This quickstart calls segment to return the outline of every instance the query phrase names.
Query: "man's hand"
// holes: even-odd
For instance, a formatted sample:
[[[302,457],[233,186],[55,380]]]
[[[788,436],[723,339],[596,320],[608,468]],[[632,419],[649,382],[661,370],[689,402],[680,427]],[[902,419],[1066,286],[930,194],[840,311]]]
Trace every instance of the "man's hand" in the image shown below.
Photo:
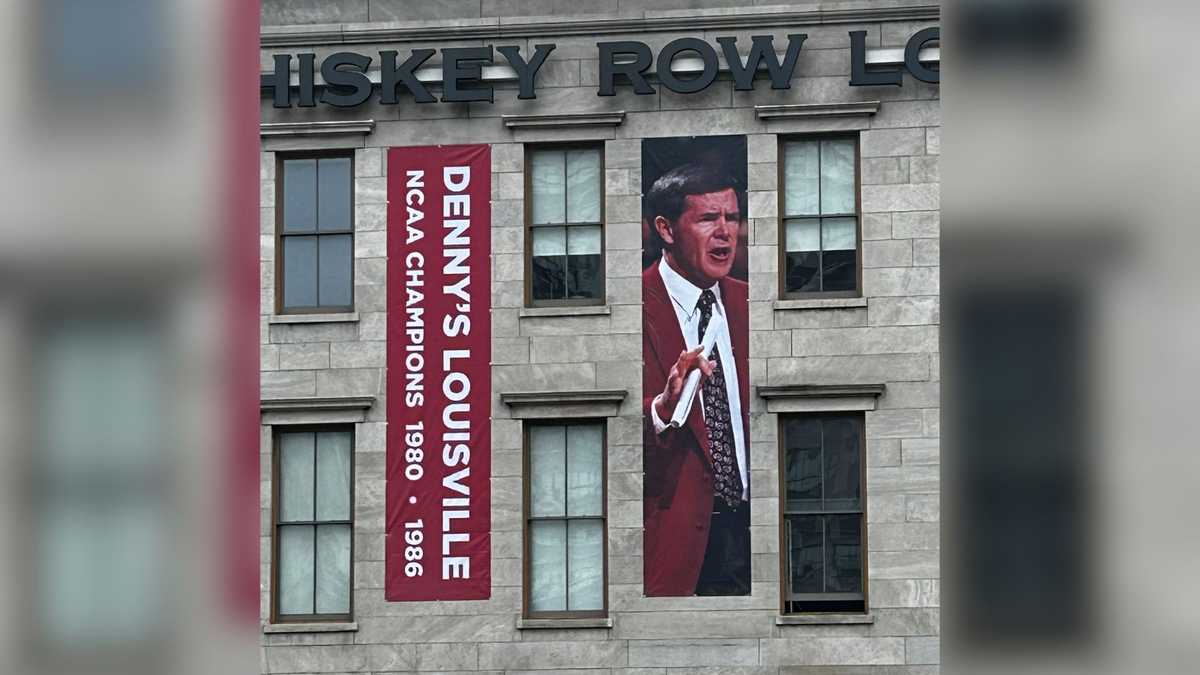
[[[691,350],[682,351],[669,373],[663,392],[654,400],[655,410],[659,418],[665,422],[669,422],[679,401],[680,395],[685,381],[689,373],[694,369],[699,368],[702,374],[702,379],[710,376],[714,368],[714,363],[702,356],[703,346],[699,345]]]

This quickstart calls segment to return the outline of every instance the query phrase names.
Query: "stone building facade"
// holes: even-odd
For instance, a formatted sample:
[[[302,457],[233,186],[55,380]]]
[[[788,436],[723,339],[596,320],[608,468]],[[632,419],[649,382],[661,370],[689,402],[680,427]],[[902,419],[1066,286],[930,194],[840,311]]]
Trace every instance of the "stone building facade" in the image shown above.
[[[939,89],[906,75],[902,86],[851,86],[850,31],[865,31],[869,61],[895,64],[911,35],[940,22],[937,3],[884,0],[783,4],[693,0],[507,1],[263,0],[262,69],[269,74],[275,54],[359,52],[488,45],[557,45],[538,77],[537,99],[519,100],[514,81],[497,83],[495,102],[380,105],[377,95],[356,108],[273,107],[268,92],[262,98],[261,230],[262,564],[262,673],[495,673],[566,672],[593,675],[693,673],[935,673],[939,662]],[[641,141],[645,138],[722,134],[747,136],[752,484],[752,593],[733,597],[644,597],[643,588]],[[490,143],[492,244],[491,598],[479,601],[393,602],[385,601],[387,147],[441,144]],[[862,412],[864,427],[867,613],[785,615],[781,606],[780,416],[828,410]],[[533,620],[523,615],[525,463],[523,457],[526,424],[565,417],[603,420],[606,430],[607,617],[601,620]],[[347,622],[273,623],[273,516],[276,437],[279,431],[310,424],[344,424],[353,429],[352,615]],[[781,143],[831,133],[859,139],[860,291],[850,298],[781,299]],[[562,308],[529,307],[526,301],[526,147],[590,141],[603,149],[604,298],[598,305]],[[351,152],[353,184],[353,306],[337,312],[289,314],[277,311],[279,168],[285,158],[326,150]],[[772,35],[781,52],[793,32],[808,34],[788,90],[760,77],[752,91],[736,91],[727,71],[701,93],[639,95],[623,86],[611,97],[597,97],[597,41],[636,39],[657,52],[675,38],[734,36],[745,50],[752,35]]]

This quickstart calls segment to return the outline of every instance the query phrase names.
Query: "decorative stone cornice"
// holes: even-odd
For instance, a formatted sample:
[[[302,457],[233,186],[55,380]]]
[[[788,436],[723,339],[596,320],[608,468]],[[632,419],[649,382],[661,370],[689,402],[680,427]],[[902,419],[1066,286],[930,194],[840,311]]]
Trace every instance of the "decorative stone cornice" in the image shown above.
[[[349,396],[345,397],[315,397],[272,399],[264,399],[260,401],[261,425],[312,423],[352,423],[364,421],[366,413],[374,404],[376,399],[372,396]]]
[[[555,36],[620,34],[683,31],[691,33],[719,30],[747,30],[807,25],[868,23],[886,21],[929,21],[941,18],[938,4],[919,4],[914,1],[913,5],[884,7],[866,5],[857,7],[776,12],[735,10],[700,13],[694,11],[647,12],[645,17],[596,18],[561,21],[539,21],[534,17],[467,19],[450,22],[410,22],[269,26],[262,28],[260,42],[263,48],[344,44],[426,42],[486,39],[516,39]]]
[[[514,392],[502,392],[499,397],[511,410],[514,418],[522,419],[566,418],[577,417],[612,417],[618,415],[621,404],[628,396],[627,390],[576,390],[570,391]]]
[[[859,384],[855,385],[802,385],[760,386],[756,388],[758,395],[766,400],[768,413],[857,411],[875,410],[877,398],[884,394],[886,388],[884,384]]]
[[[878,100],[859,102],[770,105],[755,105],[755,116],[759,119],[766,121],[823,118],[840,118],[845,117],[872,116],[877,113],[881,104]]]
[[[262,399],[259,408],[263,411],[299,411],[322,410],[364,410],[373,406],[376,398],[372,396],[360,396],[358,397],[312,397],[277,399]]]
[[[625,111],[594,113],[572,113],[533,115],[502,115],[503,125],[510,129],[522,129],[526,130],[547,129],[579,128],[601,126],[617,126],[623,123],[626,115]]]
[[[260,136],[265,138],[270,137],[290,137],[340,135],[368,135],[374,130],[375,122],[372,118],[366,120],[265,123],[260,123]]]

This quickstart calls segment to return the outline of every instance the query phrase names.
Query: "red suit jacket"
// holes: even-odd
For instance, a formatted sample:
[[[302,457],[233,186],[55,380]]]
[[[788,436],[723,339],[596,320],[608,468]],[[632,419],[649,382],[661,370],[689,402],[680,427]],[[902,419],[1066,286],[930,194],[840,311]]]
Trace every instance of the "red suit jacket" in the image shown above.
[[[659,272],[660,260],[643,272],[643,376],[644,480],[644,590],[646,596],[694,596],[707,545],[714,495],[712,465],[701,405],[696,402],[684,427],[656,434],[651,414],[652,401],[664,389],[670,370],[686,347],[675,311]],[[748,284],[727,277],[720,282],[720,301],[724,306],[737,374],[747,461],[749,456],[748,410],[748,343],[749,339]]]

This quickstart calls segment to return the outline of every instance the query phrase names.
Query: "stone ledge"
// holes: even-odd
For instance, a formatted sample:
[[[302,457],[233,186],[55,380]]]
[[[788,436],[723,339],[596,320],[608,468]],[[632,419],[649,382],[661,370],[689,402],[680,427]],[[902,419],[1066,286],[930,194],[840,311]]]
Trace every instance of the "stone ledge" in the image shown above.
[[[772,308],[776,311],[819,310],[857,308],[866,308],[868,304],[868,299],[864,297],[856,297],[854,298],[825,298],[803,299],[788,299],[775,301]]]
[[[374,130],[375,122],[372,118],[366,120],[293,122],[267,123],[260,123],[260,137],[285,137],[335,135],[368,135]]]
[[[881,105],[880,101],[866,101],[860,102],[797,104],[767,105],[756,105],[754,109],[756,118],[769,122],[777,120],[858,117],[866,118],[874,115],[878,112]]]
[[[867,625],[876,623],[872,614],[798,614],[796,615],[780,615],[775,617],[775,624],[779,626],[796,625]]]
[[[863,385],[802,385],[760,386],[756,388],[758,395],[766,400],[768,413],[840,412],[845,411],[875,411],[878,397],[886,391],[885,384],[865,384]]]
[[[627,390],[576,390],[572,391],[504,392],[500,394],[501,401],[510,408],[515,419],[580,418],[614,417],[618,415],[622,403],[628,396]]]
[[[358,423],[365,421],[366,413],[374,404],[376,399],[372,396],[351,396],[347,397],[316,397],[273,399],[263,399],[260,403],[261,425],[308,424]]]
[[[268,317],[268,323],[273,325],[290,324],[329,323],[346,323],[357,322],[360,320],[358,312],[350,312],[348,313],[316,314],[294,314],[272,315]]]
[[[534,130],[542,129],[584,128],[602,126],[618,126],[623,123],[626,115],[625,111],[615,111],[611,112],[587,113],[570,113],[535,115],[502,115],[501,118],[505,127],[512,129]]]
[[[828,9],[817,8],[804,11],[772,11],[767,8],[697,14],[694,10],[683,12],[649,12],[643,17],[594,18],[588,19],[539,21],[534,17],[489,18],[430,21],[264,26],[260,32],[260,46],[264,48],[334,44],[418,42],[482,39],[517,39],[542,36],[592,35],[684,31],[695,34],[715,30],[745,30],[828,24],[852,24],[888,21],[932,21],[940,18],[939,4],[880,7],[865,4]]]
[[[519,630],[542,629],[612,629],[614,625],[612,617],[579,618],[536,619],[535,618],[517,618],[516,626]]]
[[[327,633],[358,632],[358,625],[355,621],[345,623],[283,623],[263,624],[262,629],[263,634],[292,634]]]
[[[547,307],[524,307],[519,310],[519,318],[541,318],[567,316],[598,316],[611,314],[611,307],[607,305],[581,305],[579,306]]]

